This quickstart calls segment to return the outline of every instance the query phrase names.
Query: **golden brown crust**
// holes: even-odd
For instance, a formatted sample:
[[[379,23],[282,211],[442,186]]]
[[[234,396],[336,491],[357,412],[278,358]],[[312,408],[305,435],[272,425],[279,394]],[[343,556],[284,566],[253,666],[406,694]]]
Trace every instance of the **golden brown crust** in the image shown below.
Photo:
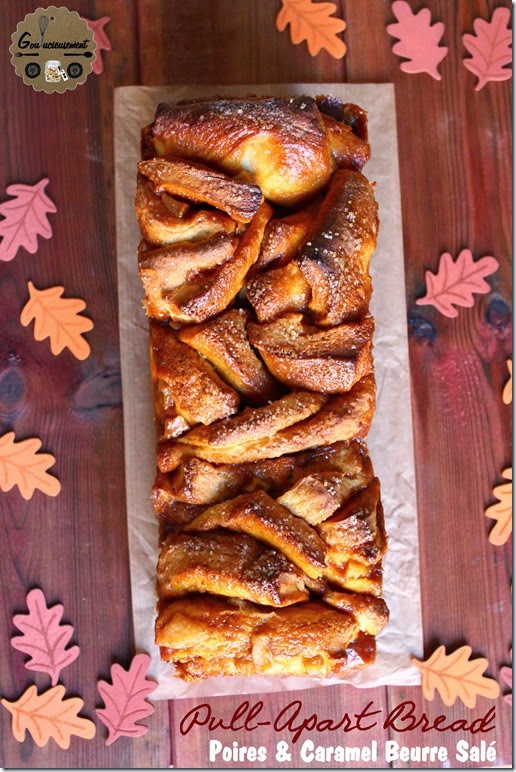
[[[225,212],[238,222],[247,223],[251,221],[263,201],[263,194],[258,186],[232,179],[221,173],[200,164],[174,157],[161,157],[140,162],[138,166],[139,172],[149,180],[157,194],[167,193],[198,203],[205,203]]]
[[[375,247],[378,228],[377,206],[372,186],[361,173],[344,169],[334,175],[315,224],[314,231],[304,248],[299,261],[300,268],[311,289],[309,308],[313,320],[320,326],[334,326],[344,322],[357,320],[367,314],[371,292],[371,281],[368,269],[370,259]]]
[[[154,123],[142,132],[143,161],[139,166],[136,208],[144,240],[138,253],[147,314],[175,329],[152,323],[152,351],[156,412],[162,434],[158,446],[158,471],[152,494],[162,547],[158,567],[159,613],[155,635],[163,659],[174,663],[179,677],[190,681],[217,675],[281,674],[335,676],[374,660],[375,638],[389,616],[382,598],[382,557],[387,546],[378,486],[362,438],[366,436],[375,406],[372,348],[373,321],[367,309],[371,290],[368,263],[375,244],[378,221],[372,186],[359,172],[369,157],[366,114],[359,108],[329,96],[291,98],[216,98],[159,106]]]
[[[183,202],[176,206],[172,206],[173,198],[167,194],[157,195],[149,181],[145,179],[142,174],[138,176],[135,200],[135,208],[141,231],[142,236],[149,245],[165,245],[185,241],[190,242],[201,241],[222,233],[231,235],[235,233],[236,227],[235,221],[223,212],[207,209],[193,209]]]
[[[222,314],[210,322],[185,328],[178,333],[179,339],[191,346],[210,362],[221,374],[228,383],[247,399],[250,404],[262,404],[279,396],[279,388],[278,384],[252,349],[247,335],[246,326],[251,314],[244,309],[233,309]]]
[[[175,663],[182,678],[193,681],[216,675],[289,675],[327,677],[341,675],[352,666],[358,668],[371,662],[374,657],[374,639],[360,631],[359,625],[352,615],[319,601],[312,601],[274,610],[259,609],[248,603],[235,603],[214,597],[191,596],[161,605],[156,627],[156,643],[160,646],[162,658]]]
[[[251,536],[215,531],[208,534],[191,534],[183,533],[171,534],[165,539],[157,566],[159,598],[173,598],[197,592],[221,595],[278,607],[308,600],[308,592],[305,587],[302,573],[281,553],[266,547]]]
[[[154,385],[155,405],[155,413],[163,427],[162,436],[166,438],[171,436],[167,421],[175,425],[177,416],[185,422],[187,427],[200,423],[208,424],[233,414],[237,411],[239,403],[238,394],[221,380],[209,363],[187,345],[178,340],[173,330],[153,323],[150,329],[151,361],[151,371]]]
[[[294,389],[320,390],[325,393],[341,393],[349,390],[357,381],[373,372],[372,339],[374,324],[370,316],[365,317],[359,322],[345,324],[323,329],[307,324],[301,314],[287,314],[276,321],[265,324],[248,324],[249,340],[258,350],[270,372],[280,381]]]
[[[280,505],[264,491],[257,491],[253,493],[244,494],[209,508],[199,515],[186,527],[185,531],[209,531],[220,527],[251,535],[277,549],[311,578],[316,579],[321,578],[325,564],[326,546],[314,529],[303,520],[295,516],[285,507]]]

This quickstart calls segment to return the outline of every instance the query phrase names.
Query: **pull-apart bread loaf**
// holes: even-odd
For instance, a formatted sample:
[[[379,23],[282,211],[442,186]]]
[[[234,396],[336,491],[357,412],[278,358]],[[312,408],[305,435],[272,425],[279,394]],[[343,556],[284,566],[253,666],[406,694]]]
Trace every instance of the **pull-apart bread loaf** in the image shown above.
[[[364,441],[375,409],[369,264],[376,242],[378,219],[373,187],[360,171],[370,156],[365,112],[329,96],[290,98],[215,98],[159,105],[154,122],[143,130],[135,208],[142,235],[137,261],[145,292],[144,307],[150,319],[150,355],[158,436],[156,481],[151,495],[162,538],[157,570],[158,612],[155,637],[163,659],[175,665],[177,675],[188,681],[214,676],[267,674],[329,677],[373,662],[376,636],[389,619],[382,597],[382,560],[387,545],[379,488]]]

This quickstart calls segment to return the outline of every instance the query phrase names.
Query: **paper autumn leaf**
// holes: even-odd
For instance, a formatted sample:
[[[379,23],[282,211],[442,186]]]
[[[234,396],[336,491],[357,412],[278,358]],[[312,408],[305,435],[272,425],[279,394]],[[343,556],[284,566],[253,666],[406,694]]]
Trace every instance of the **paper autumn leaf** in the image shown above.
[[[451,318],[456,317],[459,313],[454,306],[472,307],[474,303],[474,293],[485,294],[490,290],[489,284],[485,281],[484,277],[493,273],[499,268],[499,262],[492,256],[486,256],[474,262],[470,249],[463,249],[454,263],[450,253],[442,253],[437,273],[425,272],[427,294],[422,298],[416,300],[416,305],[434,305],[440,313]]]
[[[52,686],[56,685],[62,669],[72,663],[79,656],[79,646],[66,647],[72,637],[74,629],[71,625],[64,625],[60,623],[63,612],[63,607],[60,603],[51,608],[47,608],[45,596],[40,589],[34,589],[28,593],[26,601],[29,614],[18,614],[13,617],[13,623],[24,635],[12,637],[11,643],[14,648],[31,656],[25,665],[28,669],[46,673],[51,677]]]
[[[486,517],[497,520],[489,535],[489,541],[494,545],[501,546],[508,540],[512,533],[512,467],[503,470],[502,477],[510,482],[496,486],[493,490],[493,495],[498,499],[497,503],[489,507],[485,512]]]
[[[500,674],[505,684],[512,690],[512,667],[508,666],[503,666],[500,670]],[[503,696],[504,701],[511,705],[512,705],[512,692],[504,695]],[[512,658],[512,651],[511,653],[511,660]]]
[[[111,668],[112,685],[104,681],[99,681],[98,689],[106,708],[96,709],[97,714],[102,722],[107,726],[109,734],[105,745],[110,745],[120,736],[134,737],[141,736],[147,732],[147,726],[135,723],[155,712],[153,707],[145,698],[157,688],[157,684],[145,678],[151,658],[145,653],[135,655],[127,672],[120,665],[114,664]]]
[[[21,742],[25,739],[26,731],[30,733],[35,743],[40,747],[45,746],[52,737],[61,748],[68,749],[72,735],[91,740],[95,735],[96,729],[95,725],[91,720],[77,716],[83,707],[83,700],[77,697],[65,699],[65,688],[61,685],[56,686],[39,695],[35,685],[31,685],[16,702],[10,702],[5,699],[1,699],[1,703],[12,715],[12,731],[15,739]]]
[[[418,13],[413,13],[409,4],[403,0],[398,0],[392,4],[392,11],[399,22],[386,26],[388,34],[400,40],[393,47],[393,53],[408,60],[401,63],[399,68],[404,72],[412,74],[426,72],[437,80],[441,80],[441,76],[437,69],[438,64],[444,59],[449,49],[444,46],[438,46],[445,28],[443,23],[439,22],[431,25],[431,12],[426,8],[421,9]]]
[[[512,71],[504,66],[512,62],[512,33],[508,26],[511,15],[508,8],[499,7],[494,10],[490,23],[478,17],[473,23],[475,34],[463,34],[463,44],[472,57],[463,59],[464,66],[479,79],[474,90],[478,91],[490,81],[503,81],[512,78]]]
[[[343,58],[346,52],[346,44],[336,35],[346,29],[346,22],[342,19],[331,16],[337,9],[336,5],[330,2],[313,2],[313,0],[282,0],[282,8],[278,14],[276,21],[276,27],[281,33],[290,23],[290,37],[293,44],[298,44],[306,40],[310,56],[316,56],[324,47],[333,58]]]
[[[37,488],[48,496],[57,496],[61,489],[60,482],[46,471],[55,463],[55,459],[52,455],[38,452],[42,444],[40,439],[36,438],[26,439],[15,443],[15,435],[12,431],[0,437],[0,490],[7,492],[16,484],[23,498],[29,500]]]
[[[502,400],[504,404],[508,404],[512,403],[512,360],[508,359],[506,362],[509,373],[509,378],[504,387],[502,395]]]
[[[485,658],[470,659],[472,652],[471,646],[463,646],[447,656],[445,646],[440,646],[426,662],[412,659],[412,663],[422,672],[422,688],[425,699],[433,701],[436,689],[446,705],[451,707],[458,698],[469,708],[475,708],[477,696],[481,696],[491,699],[497,698],[500,692],[499,684],[495,680],[482,675],[489,663]]]
[[[92,66],[92,72],[96,74],[101,74],[103,71],[102,50],[111,51],[112,49],[111,43],[104,29],[105,25],[110,22],[111,18],[106,16],[96,20],[91,20],[85,17],[81,17],[88,25],[94,34],[94,40],[97,45],[96,54],[96,58]]]
[[[57,212],[56,207],[52,200],[43,192],[49,180],[44,178],[34,185],[29,185],[18,183],[10,185],[6,190],[7,195],[12,196],[13,199],[0,204],[0,214],[6,219],[0,220],[0,261],[9,261],[14,258],[20,247],[24,247],[31,254],[36,253],[38,246],[38,236],[48,239],[52,236],[52,230],[47,214]]]
[[[56,286],[41,290],[36,289],[30,280],[28,284],[30,298],[22,310],[20,318],[22,326],[27,326],[34,319],[34,336],[37,342],[49,337],[52,354],[58,355],[66,346],[78,360],[85,360],[90,354],[90,346],[82,335],[93,328],[93,322],[89,319],[79,315],[86,307],[84,300],[73,298],[61,298],[65,288]]]

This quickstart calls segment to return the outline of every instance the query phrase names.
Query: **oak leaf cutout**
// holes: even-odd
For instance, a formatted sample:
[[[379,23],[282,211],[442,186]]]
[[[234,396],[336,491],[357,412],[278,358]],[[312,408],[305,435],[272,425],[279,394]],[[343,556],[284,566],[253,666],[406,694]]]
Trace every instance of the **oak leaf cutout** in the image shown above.
[[[455,263],[450,253],[442,253],[437,273],[427,271],[425,275],[427,292],[425,296],[416,300],[416,305],[434,305],[440,313],[450,318],[456,317],[459,313],[454,306],[472,307],[474,303],[474,294],[485,294],[491,289],[484,277],[493,273],[499,268],[499,262],[492,256],[486,256],[474,262],[470,249],[465,249],[460,252]]]
[[[489,664],[486,658],[469,659],[472,653],[472,647],[465,645],[448,655],[443,645],[435,650],[428,660],[422,661],[413,658],[412,663],[422,672],[422,689],[425,699],[433,701],[436,689],[446,706],[452,706],[458,698],[469,708],[474,708],[478,695],[494,700],[499,696],[500,687],[497,681],[483,675],[484,671]]]
[[[37,488],[48,496],[57,496],[61,489],[60,481],[46,471],[55,463],[55,458],[51,454],[37,453],[42,445],[41,440],[37,438],[31,438],[16,442],[14,432],[10,432],[0,437],[0,490],[7,492],[16,484],[19,489],[20,493],[25,500],[29,500]]]
[[[485,512],[486,517],[497,520],[488,537],[491,544],[497,546],[501,546],[508,540],[512,533],[512,467],[503,470],[502,477],[509,482],[496,486],[493,490],[493,495],[498,499],[497,503],[489,507]]]
[[[12,715],[12,731],[16,741],[23,742],[28,731],[39,748],[45,746],[51,737],[62,749],[68,749],[72,735],[87,739],[91,739],[95,736],[96,728],[92,720],[78,716],[83,707],[83,700],[77,697],[63,699],[65,695],[65,686],[58,685],[51,688],[39,695],[35,685],[31,685],[16,702],[12,702],[2,699],[1,703]]]
[[[28,593],[26,599],[29,614],[18,614],[13,617],[13,623],[24,635],[12,637],[10,642],[14,648],[31,656],[25,665],[28,669],[46,673],[50,676],[52,687],[57,684],[61,670],[73,662],[78,656],[80,651],[79,647],[75,645],[70,648],[66,648],[74,632],[73,626],[60,624],[64,608],[60,603],[51,608],[47,608],[44,592],[37,588]]]
[[[442,80],[437,68],[439,64],[446,56],[448,52],[448,48],[439,44],[445,29],[443,22],[431,23],[431,11],[427,8],[423,8],[417,13],[413,12],[409,3],[404,0],[398,0],[392,4],[392,10],[398,22],[387,26],[387,34],[400,40],[392,47],[393,53],[408,60],[400,63],[400,69],[408,74],[426,73],[438,80]]]
[[[346,22],[342,19],[331,16],[337,9],[336,4],[329,2],[313,2],[313,0],[282,0],[282,7],[278,14],[276,21],[276,27],[281,32],[290,24],[290,36],[292,44],[298,44],[306,40],[310,56],[316,56],[322,49],[326,49],[331,56],[337,59],[344,57],[347,49],[345,44],[338,34],[346,29]]]
[[[506,362],[509,374],[509,378],[504,387],[502,395],[502,400],[504,404],[508,404],[512,403],[512,359],[507,359]]]
[[[52,236],[52,230],[47,215],[57,211],[55,204],[44,192],[49,180],[45,178],[34,185],[16,183],[7,187],[6,192],[13,199],[0,204],[0,213],[4,218],[0,223],[0,261],[10,261],[15,257],[21,246],[32,254],[38,250],[38,236],[48,239]]]
[[[141,736],[147,732],[148,727],[136,722],[154,713],[154,708],[145,698],[157,688],[156,682],[147,680],[146,676],[150,661],[149,655],[142,653],[135,655],[127,671],[118,664],[111,665],[111,684],[105,681],[98,681],[98,690],[106,706],[96,710],[98,716],[108,729],[108,737],[105,745],[110,745],[121,736],[134,737]]]
[[[511,15],[508,8],[499,7],[494,10],[491,22],[478,18],[472,23],[476,34],[463,34],[463,44],[472,57],[463,59],[464,66],[479,79],[474,90],[478,91],[491,81],[504,81],[512,77],[512,70],[505,67],[512,62],[512,33],[508,26]]]
[[[512,706],[512,690],[513,672],[511,666],[503,666],[500,670],[500,674],[505,685],[507,685],[511,690],[511,692],[503,695],[503,700]],[[511,653],[511,660],[512,658],[512,651]]]
[[[22,326],[28,326],[33,319],[35,320],[34,331],[34,337],[38,342],[49,337],[52,354],[58,355],[66,346],[77,359],[84,360],[90,355],[90,344],[81,336],[95,327],[90,319],[79,315],[87,306],[82,299],[61,297],[65,289],[61,285],[39,290],[29,280],[28,285],[30,298],[22,310],[20,318]]]
[[[88,26],[94,33],[94,40],[97,45],[96,54],[96,58],[92,66],[92,72],[96,74],[101,74],[104,68],[101,54],[102,50],[111,51],[112,49],[111,43],[104,29],[105,25],[111,21],[110,17],[106,16],[96,20],[91,20],[84,17],[80,17],[87,22]]]

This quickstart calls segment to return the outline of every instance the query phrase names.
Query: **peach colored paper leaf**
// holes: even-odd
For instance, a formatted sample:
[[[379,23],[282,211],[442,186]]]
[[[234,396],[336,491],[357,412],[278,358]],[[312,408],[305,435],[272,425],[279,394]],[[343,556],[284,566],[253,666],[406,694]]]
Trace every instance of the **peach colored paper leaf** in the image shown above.
[[[508,404],[512,403],[512,359],[507,359],[506,362],[509,374],[509,378],[504,387],[502,395],[502,400],[504,404]]]
[[[52,687],[57,684],[61,670],[73,662],[78,656],[80,651],[79,647],[75,645],[70,648],[66,648],[73,634],[74,628],[70,625],[60,624],[64,608],[60,603],[51,608],[47,608],[46,600],[43,592],[37,588],[28,592],[26,601],[29,614],[18,614],[13,617],[13,623],[24,635],[12,637],[10,642],[14,648],[30,656],[29,660],[24,664],[28,669],[46,673],[50,676]]]
[[[417,13],[413,13],[409,4],[403,0],[398,0],[392,4],[392,10],[398,21],[397,23],[388,25],[386,29],[390,36],[400,39],[393,47],[393,53],[408,60],[401,63],[399,68],[404,72],[412,74],[425,72],[437,80],[442,80],[437,68],[439,64],[447,55],[448,47],[438,45],[445,30],[444,23],[438,22],[431,24],[431,13],[429,9],[423,8]]]
[[[105,681],[98,681],[98,689],[106,707],[96,710],[98,716],[108,729],[108,737],[105,745],[110,745],[121,736],[134,737],[141,736],[147,732],[148,727],[136,722],[154,713],[154,708],[145,698],[157,688],[157,684],[145,678],[150,662],[150,656],[143,653],[135,655],[128,670],[124,670],[120,665],[114,664],[111,668],[111,674],[112,684]]]
[[[30,280],[28,286],[30,298],[22,310],[20,318],[22,326],[27,326],[34,319],[34,336],[37,342],[49,337],[52,354],[58,355],[66,346],[78,360],[85,360],[90,354],[90,346],[82,335],[94,328],[93,322],[89,319],[79,315],[86,307],[84,300],[73,298],[61,298],[65,288],[56,286],[41,290],[36,289]]]
[[[511,666],[503,666],[500,670],[500,674],[504,683],[512,690],[513,670]],[[512,691],[510,693],[503,695],[503,700],[512,706]],[[512,651],[511,653],[511,660],[512,658]]]
[[[60,482],[46,471],[55,463],[55,459],[52,455],[38,452],[42,444],[39,438],[31,438],[16,442],[14,432],[10,432],[0,437],[0,490],[7,492],[16,484],[23,498],[29,500],[37,488],[48,496],[57,496],[61,489]]]
[[[510,482],[496,486],[493,490],[493,495],[498,499],[497,503],[489,507],[485,512],[486,517],[497,520],[489,535],[489,541],[494,545],[501,546],[508,540],[512,533],[512,467],[503,470],[502,477]]]
[[[94,40],[97,45],[96,54],[96,58],[92,66],[92,72],[96,74],[101,74],[103,70],[102,50],[111,51],[112,49],[111,43],[104,29],[104,27],[110,22],[111,18],[106,16],[96,20],[91,20],[85,17],[81,17],[88,25],[94,34]]]
[[[43,191],[50,180],[44,178],[34,185],[29,185],[18,183],[10,185],[6,190],[7,195],[12,196],[12,200],[0,204],[0,214],[6,219],[0,220],[0,261],[10,261],[15,257],[20,247],[24,247],[29,253],[36,253],[38,246],[38,236],[48,239],[52,236],[52,230],[47,215],[57,211],[55,204]]]
[[[489,284],[483,278],[493,273],[499,268],[499,262],[492,256],[486,256],[474,262],[470,249],[463,249],[454,262],[450,253],[442,253],[437,273],[425,272],[427,293],[424,297],[416,300],[416,305],[434,305],[440,313],[451,318],[458,316],[458,310],[453,306],[473,307],[474,303],[474,293],[485,294],[490,290]]]
[[[31,685],[16,702],[12,702],[2,699],[1,703],[12,715],[12,731],[16,740],[22,743],[28,730],[36,744],[40,747],[45,746],[51,737],[62,749],[69,749],[72,734],[86,739],[91,739],[95,736],[96,728],[92,720],[78,716],[83,707],[83,700],[77,697],[65,699],[65,686],[58,685],[51,688],[39,695],[35,685]]]
[[[338,34],[346,29],[346,21],[331,15],[337,10],[337,6],[330,2],[313,2],[313,0],[282,0],[282,7],[278,14],[276,21],[276,27],[281,32],[290,24],[290,37],[293,44],[298,44],[306,40],[310,56],[316,56],[322,49],[326,49],[331,56],[338,59],[344,57],[346,50],[345,44]]]
[[[464,66],[476,76],[478,80],[475,90],[481,90],[489,81],[503,81],[512,78],[512,70],[505,67],[512,62],[512,33],[508,26],[511,16],[508,8],[499,7],[495,9],[490,22],[477,17],[473,23],[475,34],[463,34],[463,44],[472,57],[463,59]]]
[[[422,688],[425,699],[433,701],[436,689],[446,706],[452,706],[458,698],[469,708],[474,708],[478,695],[491,699],[496,699],[500,692],[499,684],[495,680],[482,675],[489,664],[486,658],[470,659],[472,652],[471,647],[466,645],[447,655],[445,647],[441,646],[437,648],[427,661],[420,661],[413,658],[412,663],[422,672]]]

